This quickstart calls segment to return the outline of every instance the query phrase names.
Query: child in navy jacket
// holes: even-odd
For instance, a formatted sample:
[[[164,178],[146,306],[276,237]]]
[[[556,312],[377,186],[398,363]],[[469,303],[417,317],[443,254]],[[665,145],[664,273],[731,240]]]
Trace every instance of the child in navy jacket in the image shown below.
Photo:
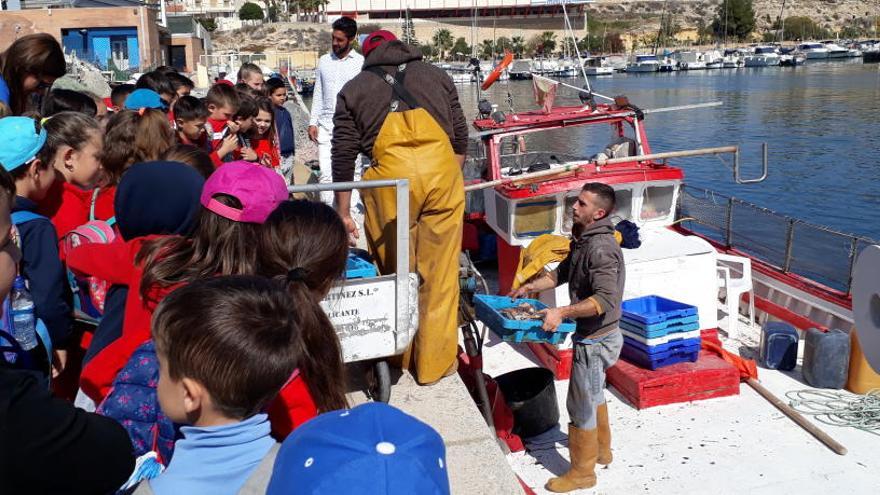
[[[54,352],[53,375],[60,374],[66,362],[66,344],[71,331],[71,294],[65,271],[59,257],[57,234],[50,220],[43,216],[17,226],[22,249],[21,273],[28,282],[34,302],[35,316],[44,322],[48,330]],[[24,211],[36,213],[38,208],[37,203],[45,198],[55,179],[55,171],[49,160],[42,160],[37,156],[47,140],[46,131],[33,119],[25,117],[7,117],[0,120],[0,134],[4,139],[4,145],[0,147],[0,162],[15,180],[16,196],[12,212]]]

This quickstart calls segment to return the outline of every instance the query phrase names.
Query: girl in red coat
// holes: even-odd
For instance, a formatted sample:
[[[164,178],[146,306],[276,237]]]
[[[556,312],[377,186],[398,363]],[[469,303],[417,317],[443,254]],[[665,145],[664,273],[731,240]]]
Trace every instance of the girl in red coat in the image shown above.
[[[332,208],[322,203],[297,200],[284,202],[267,219],[259,245],[258,274],[283,281],[288,287],[293,301],[321,301],[335,283],[342,279],[345,271],[348,249],[347,233],[340,218]],[[319,305],[303,304],[297,314],[305,348],[298,367],[305,382],[295,380],[283,388],[269,409],[272,430],[276,438],[284,438],[295,428],[318,413],[346,408],[344,367],[340,345],[334,328]]]
[[[258,113],[254,120],[254,126],[250,134],[250,143],[251,147],[257,155],[258,162],[264,166],[276,169],[280,166],[280,152],[274,122],[274,110],[271,101],[267,98],[262,97],[257,99]]]

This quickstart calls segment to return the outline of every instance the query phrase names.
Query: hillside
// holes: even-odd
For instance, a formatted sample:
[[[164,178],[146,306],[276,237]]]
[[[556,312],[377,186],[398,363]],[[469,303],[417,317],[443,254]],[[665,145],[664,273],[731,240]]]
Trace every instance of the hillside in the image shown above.
[[[721,0],[679,0],[659,1],[598,0],[589,7],[590,24],[600,23],[609,30],[624,33],[657,30],[665,2],[672,23],[684,29],[695,28],[701,23],[707,25],[712,22]],[[325,52],[329,45],[329,26],[325,24],[301,23],[275,23],[248,27],[228,32],[214,32],[213,37],[214,50],[220,52],[234,50],[245,52],[316,50]],[[786,4],[785,17],[805,16],[831,31],[838,31],[855,23],[871,24],[871,17],[880,16],[880,0],[788,0]],[[481,18],[477,20],[479,40],[495,37],[520,35],[528,38],[539,32],[550,30],[562,34],[562,19],[558,17],[526,18]],[[414,19],[415,36],[423,43],[429,42],[434,32],[442,28],[450,29],[454,37],[471,38],[471,19],[464,19],[436,21],[425,19]],[[781,0],[754,0],[758,34],[768,31],[780,12]],[[366,20],[361,23],[367,30],[381,27],[400,33],[402,24],[399,20],[381,21]],[[576,30],[583,30],[583,18],[579,15],[571,20]]]

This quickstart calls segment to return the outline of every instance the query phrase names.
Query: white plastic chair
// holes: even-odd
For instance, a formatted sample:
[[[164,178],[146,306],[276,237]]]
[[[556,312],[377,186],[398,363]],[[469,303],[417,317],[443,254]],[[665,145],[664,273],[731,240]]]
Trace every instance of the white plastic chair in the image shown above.
[[[737,337],[738,331],[739,304],[743,293],[749,293],[749,304],[748,315],[750,323],[755,321],[755,310],[751,266],[751,262],[749,258],[718,253],[717,257],[719,284],[725,289],[726,312],[728,316],[728,337],[732,339]],[[741,275],[737,277],[733,276],[738,271]]]

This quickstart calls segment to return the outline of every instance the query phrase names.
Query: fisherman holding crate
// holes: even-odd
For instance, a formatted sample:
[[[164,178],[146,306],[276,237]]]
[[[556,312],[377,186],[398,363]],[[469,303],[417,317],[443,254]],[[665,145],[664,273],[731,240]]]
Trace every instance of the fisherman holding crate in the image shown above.
[[[621,352],[623,338],[618,326],[625,278],[624,261],[610,217],[615,205],[614,189],[604,183],[586,183],[573,206],[573,222],[571,248],[567,258],[552,272],[545,274],[513,291],[509,296],[517,298],[568,283],[571,305],[543,310],[544,331],[555,331],[563,320],[569,318],[575,319],[577,325],[574,337],[574,354],[566,406],[570,417],[569,432],[570,470],[561,476],[548,481],[546,489],[559,493],[592,487],[596,485],[595,464],[607,465],[612,461],[610,428],[604,392],[607,368],[615,364]]]

